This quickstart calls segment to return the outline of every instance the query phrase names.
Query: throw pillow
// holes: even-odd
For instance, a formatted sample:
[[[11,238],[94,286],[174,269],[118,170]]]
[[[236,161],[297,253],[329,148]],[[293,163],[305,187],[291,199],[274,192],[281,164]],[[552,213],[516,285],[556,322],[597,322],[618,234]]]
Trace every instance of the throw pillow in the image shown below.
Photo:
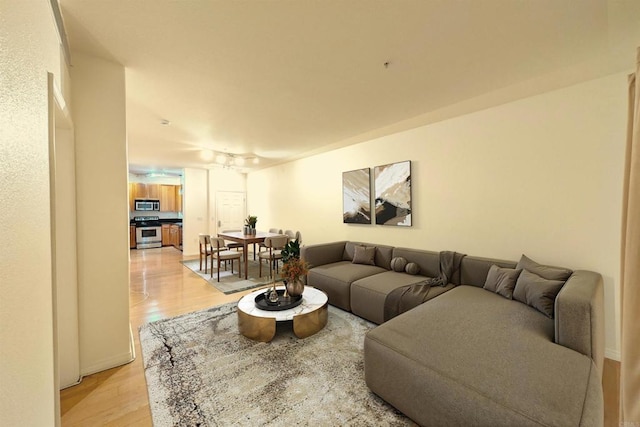
[[[516,281],[523,270],[507,268],[502,268],[494,264],[490,268],[483,288],[498,294],[508,299],[512,299]]]
[[[354,255],[352,263],[357,264],[361,264],[376,265],[374,260],[375,256],[375,252],[376,248],[374,247],[359,246],[355,246],[354,251]]]
[[[554,309],[555,299],[564,284],[564,281],[556,280],[548,280],[525,269],[517,279],[515,288],[513,292],[513,298],[534,308],[541,312],[551,319],[554,315]]]
[[[402,272],[404,271],[407,264],[407,260],[403,257],[394,257],[391,261],[390,266],[393,271],[398,272]]]
[[[524,269],[545,279],[550,280],[566,281],[570,277],[573,272],[571,270],[563,268],[540,265],[523,254],[515,269]]]
[[[408,263],[405,268],[405,272],[411,275],[416,275],[420,272],[420,268],[418,264],[416,263],[410,262],[412,263]]]

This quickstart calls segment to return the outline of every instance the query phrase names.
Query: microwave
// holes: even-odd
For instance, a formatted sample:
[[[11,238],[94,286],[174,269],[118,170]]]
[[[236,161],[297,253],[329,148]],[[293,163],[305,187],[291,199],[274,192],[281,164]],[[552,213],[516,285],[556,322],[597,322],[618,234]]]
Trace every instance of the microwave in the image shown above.
[[[143,200],[137,199],[139,200],[135,200],[135,210],[138,211],[159,211],[160,209],[160,202],[157,200]]]

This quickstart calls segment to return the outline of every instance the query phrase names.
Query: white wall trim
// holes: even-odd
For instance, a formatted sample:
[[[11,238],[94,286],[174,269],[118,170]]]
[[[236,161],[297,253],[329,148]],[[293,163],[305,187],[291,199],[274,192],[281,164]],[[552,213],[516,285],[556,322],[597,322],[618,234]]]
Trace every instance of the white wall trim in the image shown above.
[[[607,349],[605,349],[605,358],[613,360],[620,362],[621,360],[621,354],[619,350]]]
[[[130,351],[125,352],[111,357],[99,360],[95,363],[83,369],[82,375],[83,377],[99,372],[109,369],[124,365],[130,363],[135,360],[135,355]]]

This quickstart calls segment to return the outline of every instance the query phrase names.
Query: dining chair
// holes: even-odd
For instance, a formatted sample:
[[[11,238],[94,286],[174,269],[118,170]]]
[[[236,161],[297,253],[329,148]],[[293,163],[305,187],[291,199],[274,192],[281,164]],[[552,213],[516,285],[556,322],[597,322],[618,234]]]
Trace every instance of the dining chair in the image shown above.
[[[199,234],[199,255],[200,265],[199,270],[202,270],[203,259],[204,257],[204,261],[205,269],[204,271],[206,275],[207,269],[207,258],[211,256],[212,253],[210,240],[210,236],[205,234]]]
[[[295,240],[297,240],[299,244],[302,244],[301,232],[300,231],[296,231],[295,236]]]
[[[274,266],[277,274],[278,270],[278,262],[282,257],[281,251],[287,244],[289,240],[288,236],[284,235],[278,235],[280,236],[269,237],[265,238],[264,244],[267,250],[259,252],[258,256],[259,260],[259,274],[262,278],[262,261],[265,260],[269,262],[269,277],[273,276]]]
[[[269,233],[276,234],[283,234],[283,233],[282,229],[274,228],[270,228],[269,231]],[[264,242],[260,242],[259,244],[258,251],[259,251],[266,248]],[[254,250],[254,261],[255,259],[256,249],[254,244],[253,248]]]
[[[213,277],[213,267],[214,259],[216,260],[217,268],[217,281],[220,282],[220,269],[221,261],[225,261],[225,269],[226,267],[226,261],[231,261],[231,272],[233,275],[233,261],[237,259],[238,261],[238,274],[241,278],[241,260],[243,256],[243,252],[228,250],[225,245],[225,242],[223,238],[211,236],[210,238],[211,246],[211,277]]]
[[[241,249],[245,246],[241,243],[225,240],[225,244],[226,248],[231,249],[237,249],[235,250]],[[222,233],[233,232],[239,232],[243,230],[237,229],[229,229],[227,230],[222,230]]]
[[[286,230],[285,229],[284,234],[288,236],[290,240],[295,240],[295,232],[292,230]]]

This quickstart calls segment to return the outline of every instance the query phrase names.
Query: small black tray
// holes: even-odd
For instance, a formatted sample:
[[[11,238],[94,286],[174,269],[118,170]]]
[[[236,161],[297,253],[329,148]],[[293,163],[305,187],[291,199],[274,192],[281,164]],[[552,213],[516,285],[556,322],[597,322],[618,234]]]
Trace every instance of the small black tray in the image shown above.
[[[302,295],[294,297],[284,297],[285,289],[278,289],[277,292],[279,297],[277,303],[272,303],[267,299],[268,295],[272,288],[260,294],[255,297],[255,303],[256,307],[262,310],[269,311],[280,311],[285,310],[296,307],[301,304],[302,300]]]

